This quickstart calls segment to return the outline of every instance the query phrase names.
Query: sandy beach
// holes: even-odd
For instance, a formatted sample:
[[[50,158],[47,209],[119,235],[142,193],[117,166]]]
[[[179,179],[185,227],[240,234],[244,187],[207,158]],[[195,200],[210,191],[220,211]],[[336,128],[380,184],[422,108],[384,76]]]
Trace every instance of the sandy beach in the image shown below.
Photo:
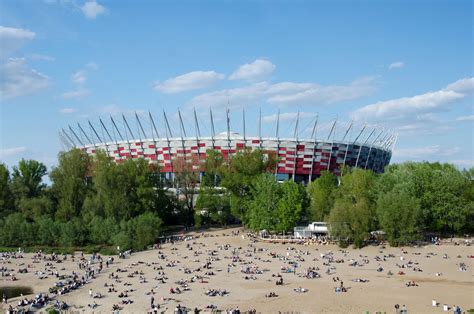
[[[84,312],[111,312],[114,304],[118,304],[124,313],[143,313],[151,310],[152,296],[158,312],[173,312],[178,305],[186,307],[191,310],[197,308],[209,313],[211,306],[223,311],[238,308],[243,312],[253,309],[262,313],[290,312],[297,313],[356,313],[395,312],[394,304],[405,305],[410,313],[442,313],[444,303],[452,309],[457,304],[464,312],[474,307],[474,246],[468,246],[458,239],[459,246],[447,240],[438,245],[396,248],[377,246],[371,246],[360,249],[342,249],[334,245],[268,243],[254,240],[239,228],[201,232],[190,232],[188,240],[164,244],[159,248],[133,254],[124,258],[114,257],[114,262],[107,267],[108,256],[102,256],[102,271],[98,257],[91,262],[91,255],[84,255],[82,261],[87,267],[80,269],[81,253],[76,253],[73,260],[70,254],[65,261],[62,255],[57,256],[61,262],[47,260],[51,255],[20,254],[16,256],[4,256],[0,258],[0,267],[4,267],[4,276],[0,278],[0,287],[11,286],[27,286],[33,288],[34,294],[9,299],[7,304],[2,304],[0,310],[6,311],[9,305],[16,308],[20,299],[33,299],[37,293],[49,294],[53,299],[43,310],[54,304],[56,300],[65,302],[70,310]],[[80,279],[88,269],[96,274],[87,283],[63,295],[50,294],[48,289],[61,280],[57,276],[67,276],[75,272]],[[440,304],[436,307],[432,306],[432,299]],[[284,284],[275,285],[281,277]],[[275,297],[265,297],[271,292],[275,293]],[[28,273],[18,273],[26,267]],[[92,297],[101,293],[101,299]],[[18,280],[11,281],[11,274]],[[336,287],[344,291],[336,293]],[[97,306],[93,308],[89,306],[95,302]],[[124,300],[133,302],[124,305]]]

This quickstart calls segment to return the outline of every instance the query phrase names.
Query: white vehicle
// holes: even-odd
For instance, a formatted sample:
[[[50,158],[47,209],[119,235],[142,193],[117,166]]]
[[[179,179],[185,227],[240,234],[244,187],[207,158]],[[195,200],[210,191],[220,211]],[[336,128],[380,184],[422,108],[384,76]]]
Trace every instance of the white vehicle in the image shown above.
[[[328,230],[327,223],[323,222],[314,222],[308,225],[308,230],[309,230],[314,233],[319,234],[327,234],[328,232]]]

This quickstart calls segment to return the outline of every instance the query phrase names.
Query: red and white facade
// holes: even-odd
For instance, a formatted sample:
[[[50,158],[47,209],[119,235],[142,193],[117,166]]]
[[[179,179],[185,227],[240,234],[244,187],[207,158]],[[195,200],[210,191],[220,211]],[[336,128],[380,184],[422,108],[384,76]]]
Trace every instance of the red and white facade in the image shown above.
[[[213,137],[158,138],[90,144],[79,148],[93,156],[98,150],[102,150],[117,162],[127,159],[143,158],[159,165],[161,172],[170,174],[174,173],[173,160],[180,159],[193,164],[193,168],[197,171],[202,171],[202,166],[208,150],[216,150],[221,152],[225,159],[246,148],[259,149],[268,154],[273,154],[277,156],[278,163],[275,171],[277,175],[288,178],[295,178],[301,181],[315,180],[323,171],[329,170],[336,175],[340,175],[342,166],[356,167],[381,172],[389,164],[392,154],[390,148],[355,142],[344,142],[288,138],[254,137],[245,137],[236,133],[229,133],[225,132]]]

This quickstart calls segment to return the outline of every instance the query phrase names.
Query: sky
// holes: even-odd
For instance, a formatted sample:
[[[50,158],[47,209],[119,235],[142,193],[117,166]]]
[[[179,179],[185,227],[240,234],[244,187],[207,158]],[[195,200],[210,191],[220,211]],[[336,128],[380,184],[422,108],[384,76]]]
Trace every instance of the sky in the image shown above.
[[[77,130],[77,123],[99,125],[99,117],[108,122],[111,115],[120,126],[122,112],[133,125],[135,111],[142,120],[145,130],[150,130],[148,111],[154,115],[159,133],[164,134],[163,110],[167,112],[174,135],[180,134],[178,109],[182,114],[187,134],[194,135],[193,111],[196,111],[203,135],[210,135],[209,107],[214,113],[216,132],[226,131],[226,109],[230,112],[231,130],[242,134],[242,112],[245,108],[247,136],[257,134],[260,111],[263,136],[275,136],[277,115],[280,110],[280,137],[293,137],[299,112],[298,138],[310,138],[313,124],[318,116],[317,138],[327,138],[335,120],[335,138],[341,138],[353,120],[353,125],[347,137],[353,140],[364,126],[363,141],[376,129],[369,142],[378,134],[397,134],[391,163],[428,160],[453,163],[461,168],[474,166],[473,131],[474,124],[473,23],[473,1],[204,1],[86,0],[0,0],[0,161],[11,167],[23,158],[40,160],[50,168],[57,164],[57,155],[63,148],[57,132],[70,126]]]

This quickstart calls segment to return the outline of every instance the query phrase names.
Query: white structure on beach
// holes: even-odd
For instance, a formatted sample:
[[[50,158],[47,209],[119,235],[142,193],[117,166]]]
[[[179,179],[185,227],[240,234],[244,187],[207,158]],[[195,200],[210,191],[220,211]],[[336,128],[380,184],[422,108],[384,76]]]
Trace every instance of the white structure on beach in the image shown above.
[[[314,222],[305,227],[294,227],[294,237],[297,238],[310,238],[313,236],[322,235],[326,235],[328,234],[328,230],[327,223],[323,222]]]

